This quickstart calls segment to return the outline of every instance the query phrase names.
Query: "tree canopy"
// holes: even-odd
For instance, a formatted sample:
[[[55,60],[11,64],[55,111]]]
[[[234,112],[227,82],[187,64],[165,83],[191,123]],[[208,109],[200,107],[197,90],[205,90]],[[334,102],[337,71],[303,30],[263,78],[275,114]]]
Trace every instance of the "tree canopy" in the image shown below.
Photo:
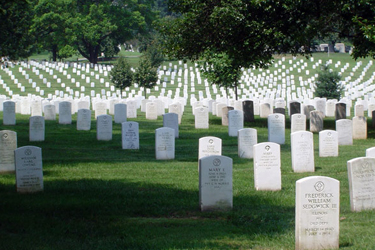
[[[110,78],[112,82],[116,88],[120,88],[120,94],[126,87],[130,87],[133,83],[134,74],[133,73],[130,65],[125,58],[121,57],[120,57],[110,72]]]
[[[340,83],[341,77],[339,73],[330,69],[328,65],[321,65],[321,70],[319,73],[315,83],[316,87],[315,88],[314,96],[317,97],[324,97],[330,99],[335,99],[340,100],[341,97],[344,90],[344,88]]]
[[[313,0],[300,1],[288,0],[281,1],[275,0],[264,1],[228,0],[168,0],[170,10],[179,14],[177,18],[166,17],[159,25],[164,53],[171,57],[181,59],[202,60],[208,64],[209,74],[213,83],[236,88],[238,83],[234,76],[239,73],[241,68],[260,67],[265,68],[272,62],[274,54],[281,53],[286,53],[310,55],[313,50],[313,42],[316,38],[341,37],[349,37],[355,46],[354,57],[374,56],[374,17],[375,3],[364,0],[357,1],[353,0]],[[224,67],[230,66],[234,74],[228,73],[226,77],[213,74],[213,68],[223,72]]]
[[[33,37],[29,35],[29,26],[32,17],[31,12],[31,6],[27,0],[0,0],[0,57],[8,56],[12,59],[16,59],[20,57],[24,57],[28,56],[31,52],[31,48],[34,43],[33,41]]]

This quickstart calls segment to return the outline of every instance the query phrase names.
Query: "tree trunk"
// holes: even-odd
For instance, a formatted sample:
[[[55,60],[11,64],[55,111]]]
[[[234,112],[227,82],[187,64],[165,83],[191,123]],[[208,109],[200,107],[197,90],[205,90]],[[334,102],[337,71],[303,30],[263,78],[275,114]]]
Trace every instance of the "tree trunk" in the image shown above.
[[[238,83],[237,81],[234,88],[235,92],[235,100],[238,100]]]
[[[52,45],[52,58],[53,62],[56,62],[57,60],[57,45]]]

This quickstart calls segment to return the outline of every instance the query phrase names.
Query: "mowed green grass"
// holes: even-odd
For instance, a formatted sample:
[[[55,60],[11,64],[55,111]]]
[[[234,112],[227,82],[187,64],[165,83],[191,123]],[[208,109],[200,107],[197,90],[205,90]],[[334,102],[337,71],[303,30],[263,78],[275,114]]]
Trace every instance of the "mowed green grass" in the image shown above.
[[[195,129],[191,108],[187,106],[180,128],[180,136],[176,141],[176,155],[174,160],[163,161],[155,159],[155,129],[162,127],[162,117],[154,121],[146,120],[144,113],[138,112],[138,118],[132,120],[140,123],[140,150],[121,150],[121,125],[114,124],[112,141],[96,141],[96,125],[93,119],[91,131],[77,131],[75,114],[71,125],[61,125],[56,121],[46,121],[46,138],[44,142],[28,142],[28,116],[17,115],[17,126],[0,126],[17,132],[19,147],[29,145],[41,147],[43,158],[44,192],[32,194],[17,194],[15,187],[15,174],[0,174],[0,235],[1,249],[294,249],[295,183],[298,179],[309,176],[328,176],[339,180],[341,197],[340,247],[344,249],[372,249],[375,245],[375,211],[367,211],[356,213],[350,211],[349,188],[347,177],[347,161],[356,157],[364,156],[366,149],[375,145],[375,133],[368,119],[368,140],[355,140],[353,146],[340,146],[338,158],[318,158],[318,134],[314,134],[315,161],[316,173],[293,173],[291,165],[290,140],[290,119],[286,117],[286,144],[281,146],[282,190],[277,192],[255,191],[253,160],[238,158],[237,153],[237,138],[228,136],[228,128],[221,125],[221,119],[210,115],[210,129]],[[233,158],[233,210],[226,212],[201,212],[199,208],[197,159],[198,153],[198,139],[204,136],[216,136],[221,138],[223,143],[223,155]],[[256,122],[244,124],[258,130],[258,142],[267,142],[267,121],[256,116]],[[325,118],[324,129],[335,129],[335,123],[332,118]]]
[[[155,161],[155,129],[162,127],[162,117],[155,121],[145,120],[145,114],[138,110],[138,118],[129,120],[140,122],[140,150],[121,150],[121,125],[113,124],[113,140],[106,142],[96,140],[96,125],[93,117],[91,131],[76,131],[76,114],[71,125],[61,125],[56,121],[46,121],[46,138],[44,142],[28,142],[28,116],[17,115],[17,126],[3,126],[0,111],[0,130],[9,129],[17,132],[18,147],[29,145],[42,147],[45,192],[33,194],[16,194],[14,174],[0,175],[0,249],[286,249],[294,249],[295,183],[298,179],[308,176],[328,176],[340,180],[340,195],[340,249],[371,249],[375,248],[374,227],[375,212],[371,211],[356,213],[350,211],[349,188],[347,177],[347,161],[354,158],[364,156],[367,148],[375,146],[375,131],[368,118],[368,140],[355,140],[353,146],[340,146],[339,157],[319,158],[318,149],[318,134],[314,134],[315,161],[316,173],[293,173],[291,165],[290,140],[290,118],[286,117],[286,144],[281,146],[282,191],[273,192],[256,191],[254,187],[254,177],[253,160],[238,158],[237,153],[237,138],[228,136],[228,128],[221,125],[221,119],[211,115],[209,129],[195,130],[191,107],[187,104],[180,128],[180,136],[176,141],[175,160]],[[233,210],[228,212],[200,212],[198,192],[198,139],[204,136],[217,136],[223,140],[223,155],[233,158]],[[353,80],[358,77],[370,59],[364,59],[362,65],[355,71],[351,70],[357,63],[346,55],[334,54],[314,54],[314,63],[320,59],[324,62],[332,58],[334,64],[340,59],[342,67],[347,62],[351,65],[343,74],[343,78],[351,75]],[[256,117],[255,123],[246,123],[245,127],[257,128],[259,142],[267,142],[267,120]],[[317,72],[312,70],[309,62],[310,76],[294,71],[297,88],[299,83],[298,77],[308,78]],[[93,89],[81,79],[81,85],[98,93],[103,87],[92,77],[97,86]],[[335,129],[335,121],[331,118],[325,118],[324,129]],[[45,89],[46,94],[62,88],[53,82],[52,77],[44,73],[52,83],[52,89]],[[28,73],[39,86],[43,86],[40,79],[28,69]],[[1,71],[2,79],[12,87],[10,76]],[[54,71],[68,86],[75,87],[61,73]],[[301,57],[294,59],[286,55],[285,66],[289,68],[289,60],[308,60]],[[26,93],[36,94],[29,84],[25,82]],[[17,78],[23,79],[16,66],[12,71]],[[370,69],[364,77],[364,82],[368,79],[374,69]],[[204,89],[204,85],[195,84],[196,92]],[[281,67],[271,66],[268,70],[272,73]],[[166,91],[177,87],[168,83]],[[253,70],[254,74],[261,74],[267,71]],[[150,93],[158,96],[160,92],[154,90]],[[178,62],[166,62],[167,67]],[[4,94],[5,90],[0,88],[0,94]],[[132,56],[135,66],[137,58]]]

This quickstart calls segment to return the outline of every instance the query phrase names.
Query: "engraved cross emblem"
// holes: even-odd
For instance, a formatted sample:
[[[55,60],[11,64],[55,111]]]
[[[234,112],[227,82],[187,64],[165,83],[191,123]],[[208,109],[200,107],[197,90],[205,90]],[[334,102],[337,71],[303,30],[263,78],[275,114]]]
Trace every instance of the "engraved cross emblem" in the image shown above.
[[[321,192],[324,190],[325,186],[323,182],[322,181],[318,181],[314,186],[316,190],[316,191]]]

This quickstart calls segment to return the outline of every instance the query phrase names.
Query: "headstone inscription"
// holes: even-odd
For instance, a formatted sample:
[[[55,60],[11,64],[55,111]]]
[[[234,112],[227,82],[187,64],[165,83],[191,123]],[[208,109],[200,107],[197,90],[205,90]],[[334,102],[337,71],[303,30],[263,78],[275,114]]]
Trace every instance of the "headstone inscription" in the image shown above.
[[[96,120],[98,116],[102,115],[106,115],[107,113],[107,103],[103,101],[99,101],[94,104],[95,119],[96,117]]]
[[[56,120],[56,110],[55,105],[49,104],[47,105],[45,105],[43,109],[44,109],[44,116],[45,120]]]
[[[339,153],[338,150],[338,135],[337,131],[331,130],[324,130],[320,132],[319,133],[319,157],[337,157]]]
[[[293,171],[301,173],[306,172],[315,172],[314,154],[313,137],[313,132],[303,131],[299,131],[297,132],[291,133],[291,145],[292,165]]]
[[[181,103],[175,102],[177,103],[174,103],[170,105],[169,104],[169,108],[168,112],[170,113],[174,113],[178,114],[178,123],[181,124],[182,114],[182,107]]]
[[[116,103],[114,106],[114,119],[115,123],[121,124],[122,123],[127,121],[127,105],[123,103]]]
[[[3,173],[14,173],[15,171],[15,163],[14,152],[17,148],[17,133],[13,131],[7,130],[1,130],[0,133],[0,174]]]
[[[129,122],[126,122],[122,123],[122,149],[139,149],[139,126],[138,122],[134,122],[133,121]]]
[[[157,103],[155,102],[147,102],[146,107],[146,119],[151,120],[157,120],[157,110],[158,112]]]
[[[24,193],[28,193],[42,191],[44,190],[43,181],[42,155],[41,148],[33,146],[26,146],[18,148],[14,151],[15,159],[16,181],[16,186],[17,192]]]
[[[268,141],[270,142],[274,142],[280,144],[285,144],[285,116],[281,114],[272,114],[268,116]]]
[[[198,107],[200,108],[196,108],[195,113],[195,128],[198,129],[208,129],[209,127],[209,119],[208,108],[206,107]]]
[[[87,131],[91,129],[91,110],[87,109],[79,109],[77,113],[77,130],[82,130]]]
[[[234,137],[236,137],[238,134],[238,130],[243,129],[244,125],[244,123],[243,119],[244,119],[243,111],[239,110],[230,110],[228,114],[228,132],[229,136]]]
[[[97,118],[97,140],[102,141],[107,141],[112,140],[112,116],[110,115],[99,115]]]
[[[292,115],[291,116],[291,133],[299,131],[306,131],[306,116],[302,114],[294,114]]]
[[[249,100],[246,100],[242,102],[243,106],[242,109],[244,113],[244,122],[253,122],[254,120],[254,106],[253,101]]]
[[[155,130],[155,149],[156,159],[159,160],[170,160],[175,158],[175,140],[174,129],[165,127],[163,127]]]
[[[375,158],[369,157],[360,157],[348,161],[347,163],[349,183],[350,201],[352,211],[359,212],[363,210],[371,210],[375,209]]]
[[[199,202],[201,211],[226,210],[231,210],[233,207],[233,183],[232,178],[233,164],[233,160],[229,157],[217,155],[213,155],[204,157],[199,160]]]
[[[336,114],[335,110],[336,106],[336,101],[328,100],[326,103],[326,116],[329,117],[335,117],[335,112]]]
[[[319,176],[313,176],[309,177],[303,178],[296,182],[296,195],[295,218],[295,250],[310,249],[338,249],[339,247],[340,192],[340,182],[337,180],[329,177]]]
[[[126,103],[127,105],[127,118],[137,118],[137,102],[133,100],[131,100]]]
[[[66,101],[64,101],[59,103],[59,124],[71,124],[72,122],[72,112],[71,103]]]
[[[31,103],[30,108],[31,106],[31,116],[42,116],[42,105],[41,100],[33,100]]]
[[[254,145],[253,149],[254,151],[254,182],[256,190],[267,190],[274,191],[281,190],[281,168],[280,149],[280,145],[276,143],[269,142],[265,142]]]
[[[179,138],[179,127],[178,118],[178,114],[174,113],[165,113],[167,114],[163,114],[163,127],[168,127],[174,129],[175,133],[175,138]]]
[[[355,116],[364,116],[364,105],[360,104],[356,104],[358,105],[355,105]]]
[[[346,119],[336,120],[336,130],[338,133],[338,141],[339,145],[352,145],[353,143],[353,131],[352,120]]]
[[[352,122],[353,128],[353,139],[367,139],[367,124],[366,117],[360,116],[356,116],[352,118],[353,124]]]
[[[44,141],[45,139],[45,121],[43,116],[31,116],[29,119],[29,141]]]
[[[257,130],[252,128],[246,128],[238,130],[238,156],[241,158],[253,159],[253,146],[258,143],[257,142]]]
[[[16,103],[12,101],[7,101],[3,102],[3,125],[16,125]]]
[[[207,136],[199,139],[199,146],[198,155],[198,159],[200,159],[206,156],[215,155],[221,155],[222,153],[222,141],[220,138],[211,136]]]

